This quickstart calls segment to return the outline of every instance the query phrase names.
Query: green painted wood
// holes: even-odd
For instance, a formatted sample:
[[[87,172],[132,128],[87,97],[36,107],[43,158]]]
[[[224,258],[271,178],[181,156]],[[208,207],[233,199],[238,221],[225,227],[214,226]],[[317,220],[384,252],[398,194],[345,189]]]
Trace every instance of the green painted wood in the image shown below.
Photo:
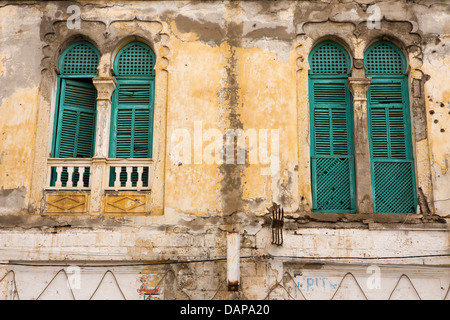
[[[364,61],[367,76],[379,76],[400,75],[404,75],[406,71],[406,60],[401,50],[396,46],[392,43],[388,41],[378,41],[370,46],[365,52]]]
[[[365,55],[367,75],[373,77],[367,94],[368,100],[368,116],[369,138],[371,157],[371,164],[372,186],[374,209],[375,213],[402,214],[415,213],[417,202],[416,197],[415,174],[411,135],[411,126],[409,106],[407,77],[403,74],[406,68],[402,52],[392,44],[385,41],[381,41],[370,46]]]
[[[156,58],[154,53],[149,46],[143,43],[139,42],[132,42],[121,49],[117,56],[115,60],[114,67],[115,72],[116,76],[120,76],[137,77],[141,76],[146,77],[155,77],[154,69]]]
[[[349,56],[343,47],[339,44],[333,41],[323,41],[313,48],[309,56],[310,75],[316,75],[323,76],[327,75],[342,76],[347,77],[350,71],[350,67],[351,65]]]
[[[73,44],[67,48],[61,56],[59,60],[59,71],[60,75],[73,76],[94,77],[98,75],[97,68],[99,64],[100,55],[97,49],[93,45],[86,41],[82,41]]]
[[[152,158],[153,118],[153,103],[154,91],[153,80],[140,80],[118,80],[117,87],[113,98],[112,135],[110,150],[111,157],[116,158]],[[121,93],[123,87],[126,93]]]
[[[95,138],[96,108],[96,100],[97,92],[95,88],[92,84],[80,80],[70,79],[62,79],[56,122],[55,143],[53,147],[55,158],[91,158],[94,152]],[[67,180],[67,168],[63,168],[62,181],[64,187]],[[83,178],[85,187],[88,185],[89,173],[89,168],[85,173]],[[79,181],[78,169],[76,167],[72,181]],[[50,180],[54,183],[56,176]]]
[[[313,210],[317,212],[354,212],[356,208],[356,203],[354,163],[353,117],[351,96],[347,87],[347,81],[350,68],[350,61],[347,53],[340,45],[331,41],[325,41],[313,49],[309,58],[311,70],[309,78],[310,115],[311,127],[311,163]]]
[[[100,55],[97,49],[90,43],[86,41],[82,41],[74,43],[70,46],[61,54],[58,64],[59,74],[58,79],[57,98],[55,112],[54,130],[51,157],[60,158],[91,158],[94,152],[95,138],[96,110],[96,96],[97,92],[92,83],[92,77],[98,76],[97,68],[100,60]],[[85,188],[89,185],[89,180],[90,172],[88,167],[82,177]],[[65,186],[68,179],[67,167],[64,167],[61,175],[62,185]],[[52,168],[50,185],[53,187],[57,177],[55,168]],[[72,181],[76,182],[80,180],[78,168],[75,168],[72,178]]]
[[[117,80],[117,86],[113,95],[112,108],[112,124],[110,148],[110,157],[115,158],[151,158],[153,146],[153,126],[155,86],[154,79],[154,72],[155,56],[151,48],[140,42],[134,42],[125,46],[118,54],[114,63],[114,68]],[[126,175],[125,168],[122,167],[120,177],[121,185],[125,187],[126,179]],[[143,179],[143,187],[148,186],[148,168],[144,168]],[[113,187],[115,178],[115,168],[111,168],[109,185]],[[137,182],[137,168],[133,168],[132,180],[132,185],[135,186]]]

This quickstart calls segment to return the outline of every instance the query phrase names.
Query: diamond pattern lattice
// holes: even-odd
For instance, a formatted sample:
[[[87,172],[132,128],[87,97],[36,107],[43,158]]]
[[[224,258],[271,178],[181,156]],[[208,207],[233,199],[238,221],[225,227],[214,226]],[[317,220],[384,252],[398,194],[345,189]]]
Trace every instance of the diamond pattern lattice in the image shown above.
[[[374,208],[377,213],[395,213],[399,214],[404,213],[415,213],[414,189],[412,163],[410,162],[374,162]]]
[[[351,188],[350,165],[350,158],[316,158],[313,162],[316,183],[317,205],[317,210],[351,210],[352,201],[351,200]]]

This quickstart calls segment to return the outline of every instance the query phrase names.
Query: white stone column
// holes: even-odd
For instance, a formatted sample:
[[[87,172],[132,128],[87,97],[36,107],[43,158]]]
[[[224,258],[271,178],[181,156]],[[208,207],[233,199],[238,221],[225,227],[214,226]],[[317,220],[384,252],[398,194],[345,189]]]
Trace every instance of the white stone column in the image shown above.
[[[111,98],[116,86],[116,81],[114,77],[97,77],[92,80],[98,92],[97,101],[97,118],[95,144],[95,151],[92,163],[90,210],[91,214],[101,214],[103,200],[104,188],[108,180],[109,174],[107,171],[107,161],[109,149],[111,114]]]
[[[368,131],[367,102],[366,94],[372,78],[364,78],[350,77],[348,80],[348,85],[353,97],[354,133],[355,159],[356,192],[357,210],[358,213],[373,213],[373,201],[371,185],[370,151]]]

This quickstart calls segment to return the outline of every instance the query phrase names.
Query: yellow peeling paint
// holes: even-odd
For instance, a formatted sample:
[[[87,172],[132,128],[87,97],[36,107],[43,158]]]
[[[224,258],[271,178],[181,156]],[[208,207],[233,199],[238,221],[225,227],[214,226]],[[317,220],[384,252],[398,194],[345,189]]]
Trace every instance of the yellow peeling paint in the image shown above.
[[[197,34],[193,32],[187,33],[185,33],[179,32],[177,27],[175,21],[171,21],[173,22],[170,22],[170,28],[173,33],[180,41],[184,41],[193,42],[197,41],[199,38]]]
[[[177,49],[171,50],[171,69],[169,87],[170,96],[169,100],[167,137],[169,154],[171,150],[171,137],[179,130],[186,130],[190,135],[185,139],[190,146],[190,156],[187,163],[176,163],[169,155],[165,184],[166,206],[175,208],[182,212],[193,214],[203,214],[207,212],[219,212],[221,204],[219,200],[220,182],[220,173],[216,164],[205,163],[199,155],[198,149],[194,149],[195,132],[194,125],[201,125],[203,133],[209,129],[222,130],[216,125],[220,120],[220,111],[218,105],[218,93],[221,88],[222,74],[225,62],[222,58],[222,48],[209,46],[198,42],[182,42],[176,38],[170,46]],[[203,141],[203,147],[207,146],[209,141]],[[203,152],[204,148],[199,151]]]
[[[278,173],[269,171],[271,163],[264,163],[264,159],[260,158],[258,153],[257,163],[252,164],[245,169],[242,181],[244,186],[242,199],[247,200],[259,199],[260,203],[256,210],[264,210],[271,205],[273,201],[279,203],[280,190],[285,186],[289,195],[297,200],[297,179],[290,181],[286,174],[297,164],[297,119],[295,58],[297,57],[292,49],[289,59],[284,63],[277,58],[276,52],[270,52],[255,48],[248,49],[238,48],[235,53],[239,62],[238,71],[239,92],[240,100],[238,112],[245,132],[252,130],[257,134],[258,146],[267,151],[269,156],[271,151],[270,130],[279,130],[278,153],[280,159],[279,163],[280,169]],[[269,130],[267,145],[262,144],[259,134],[265,130]]]
[[[7,98],[4,99],[0,108],[2,115],[8,115],[8,117],[0,117],[0,130],[1,160],[0,185],[5,189],[10,189],[24,187],[29,187],[30,180],[32,173],[32,165],[34,150],[36,123],[36,107],[38,99],[38,88],[23,88],[17,90]]]

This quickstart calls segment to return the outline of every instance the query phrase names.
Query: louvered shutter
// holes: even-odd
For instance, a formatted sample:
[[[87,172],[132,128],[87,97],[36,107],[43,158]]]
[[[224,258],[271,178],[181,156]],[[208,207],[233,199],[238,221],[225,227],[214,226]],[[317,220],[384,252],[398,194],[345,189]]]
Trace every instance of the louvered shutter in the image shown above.
[[[152,116],[153,116],[151,99],[153,88],[152,81],[148,80],[119,80],[115,95],[116,101],[114,110],[115,114],[115,143],[113,151],[113,157],[120,158],[151,158],[152,154]]]
[[[117,158],[152,158],[154,90],[154,79],[155,75],[154,68],[156,58],[150,47],[140,42],[132,42],[124,47],[118,54],[114,63],[114,68],[117,78],[118,84],[113,99],[113,121],[112,136],[110,150],[110,156]],[[148,186],[149,168],[145,166],[142,179],[144,187]],[[126,182],[126,173],[124,167],[120,175],[121,186],[125,186]],[[135,186],[137,181],[137,168],[133,168],[133,172],[131,178],[132,185]],[[110,177],[110,187],[115,180],[115,168],[111,168]]]
[[[87,158],[92,157],[94,144],[95,121],[96,115],[96,90],[93,85],[82,81],[64,79],[62,83],[61,97],[60,102],[58,116],[59,114],[55,155],[58,158]]]
[[[374,203],[374,211],[378,213],[414,213],[416,209],[414,167],[410,139],[408,135],[410,131],[406,79],[380,79],[374,78],[368,92],[369,135],[371,147],[371,155]]]
[[[62,79],[58,115],[56,125],[56,139],[54,147],[54,157],[59,158],[88,158],[92,157],[94,148],[95,126],[96,116],[96,98],[97,92],[94,86],[90,83],[79,80]],[[64,187],[67,180],[67,169],[64,167],[61,180]],[[88,185],[89,173],[88,167],[83,178],[85,187]],[[79,177],[78,168],[75,168],[74,175],[71,181],[78,181]]]
[[[336,79],[332,80],[310,80],[311,90],[310,94],[312,106],[312,170],[313,204],[315,210],[334,212],[349,212],[355,209],[353,138],[351,103],[345,79]]]
[[[374,212],[379,213],[414,213],[416,209],[415,173],[412,149],[410,117],[408,95],[408,81],[406,75],[406,60],[403,54],[398,48],[388,41],[379,41],[368,48],[365,54],[366,75],[372,78],[367,95],[368,101],[369,140],[371,153],[372,189],[373,194]]]
[[[152,158],[152,131],[153,104],[152,100],[153,94],[153,80],[118,80],[117,88],[114,97],[115,127],[112,148],[112,157],[119,158]],[[148,168],[144,168],[143,177],[143,187],[147,186],[148,176]],[[133,168],[132,179],[132,185],[135,186],[137,181],[137,168]],[[122,168],[121,177],[120,178],[123,187],[126,182],[126,175],[125,168]],[[115,179],[115,172],[111,171],[110,180],[110,186]]]
[[[352,103],[351,98],[347,85],[347,81],[350,70],[350,61],[348,55],[342,46],[332,41],[324,41],[314,48],[309,57],[310,70],[309,79],[309,88],[311,131],[311,163],[313,210],[321,212],[354,212],[356,208],[355,191],[354,165],[353,128]]]

